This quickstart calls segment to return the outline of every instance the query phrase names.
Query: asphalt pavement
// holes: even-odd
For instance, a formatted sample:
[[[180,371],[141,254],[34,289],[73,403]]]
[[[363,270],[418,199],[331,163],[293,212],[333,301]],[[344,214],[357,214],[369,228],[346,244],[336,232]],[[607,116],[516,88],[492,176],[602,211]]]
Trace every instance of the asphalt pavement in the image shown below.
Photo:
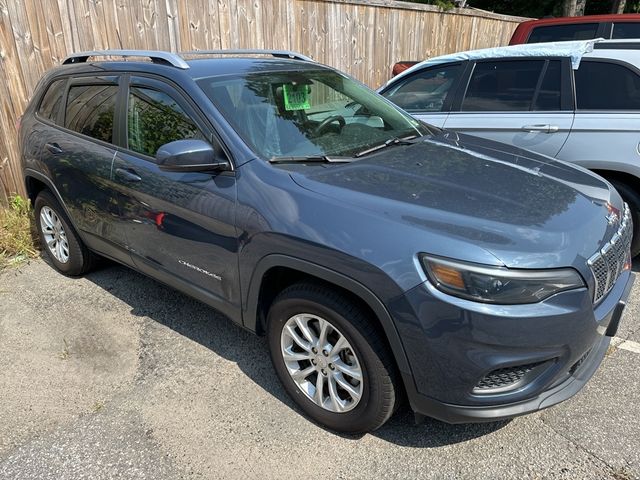
[[[0,479],[244,479],[375,479],[379,478],[604,479],[626,480],[640,478],[640,279],[636,282],[616,340],[596,375],[579,394],[567,402],[538,413],[499,423],[451,426],[431,419],[417,426],[410,411],[400,411],[379,431],[361,436],[338,435],[322,429],[303,416],[284,393],[271,366],[265,340],[251,335],[208,307],[124,267],[108,265],[77,280],[59,275],[41,259],[21,267],[0,272]]]

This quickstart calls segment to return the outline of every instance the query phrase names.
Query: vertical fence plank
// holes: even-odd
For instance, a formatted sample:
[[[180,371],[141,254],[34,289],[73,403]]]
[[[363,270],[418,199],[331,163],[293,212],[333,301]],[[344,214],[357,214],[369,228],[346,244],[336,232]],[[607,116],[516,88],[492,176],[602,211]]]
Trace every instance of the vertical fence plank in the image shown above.
[[[45,18],[46,32],[49,38],[51,61],[53,65],[58,65],[71,50],[71,41],[65,35],[62,18],[57,0],[43,0],[40,2],[42,13]]]

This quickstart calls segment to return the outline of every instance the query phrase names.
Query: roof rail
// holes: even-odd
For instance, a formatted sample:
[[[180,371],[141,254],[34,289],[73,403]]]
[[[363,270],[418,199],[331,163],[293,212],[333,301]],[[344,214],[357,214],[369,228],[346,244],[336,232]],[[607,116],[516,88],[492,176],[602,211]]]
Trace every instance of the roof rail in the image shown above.
[[[314,62],[311,58],[296,52],[285,50],[248,49],[236,49],[228,50],[200,50],[181,52],[180,55],[236,55],[241,54],[246,55],[251,54],[270,55],[277,58],[286,58],[300,60],[310,62]]]
[[[174,53],[163,51],[139,50],[104,50],[100,51],[88,51],[75,53],[65,58],[62,63],[67,64],[85,63],[89,57],[103,56],[136,57],[146,57],[150,58],[152,62],[173,66],[182,69],[189,69],[189,65],[178,55]]]

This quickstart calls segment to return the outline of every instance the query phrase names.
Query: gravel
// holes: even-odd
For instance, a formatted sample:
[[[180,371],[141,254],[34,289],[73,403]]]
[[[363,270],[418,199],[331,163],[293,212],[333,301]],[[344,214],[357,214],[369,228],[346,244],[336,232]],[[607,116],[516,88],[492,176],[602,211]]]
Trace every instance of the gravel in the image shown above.
[[[510,421],[483,425],[448,425],[430,419],[416,426],[409,411],[400,411],[380,431],[361,436],[340,436],[316,426],[299,412],[282,390],[270,363],[265,341],[244,331],[212,309],[124,267],[108,265],[80,279],[65,278],[40,259],[19,269],[0,272],[0,479],[193,479],[386,478],[499,478],[631,479],[640,477],[640,354],[620,349],[611,351],[591,382],[576,397],[556,407]],[[622,338],[639,341],[640,282],[636,283],[619,334]]]

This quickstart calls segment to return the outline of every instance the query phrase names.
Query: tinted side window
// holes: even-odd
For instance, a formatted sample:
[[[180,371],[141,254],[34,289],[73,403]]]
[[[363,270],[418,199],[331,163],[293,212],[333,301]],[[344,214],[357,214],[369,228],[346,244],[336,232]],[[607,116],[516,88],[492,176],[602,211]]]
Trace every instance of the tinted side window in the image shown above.
[[[67,80],[65,79],[55,81],[50,85],[43,98],[37,111],[37,113],[40,117],[51,120],[55,122],[58,118],[58,114],[64,93],[64,90]]]
[[[114,85],[82,85],[70,87],[68,95],[65,117],[65,127],[96,139],[111,143],[113,135],[114,114],[118,87]]]
[[[402,108],[409,111],[425,111],[436,112],[441,111],[444,103],[448,95],[456,81],[461,71],[462,65],[433,67],[420,73],[415,74],[400,82],[398,86],[392,88],[383,94],[387,98]]]
[[[612,37],[614,39],[631,39],[640,38],[640,23],[628,22],[622,22],[620,23],[615,23],[613,28]]]
[[[575,74],[577,105],[578,110],[640,110],[640,77],[630,69],[618,64],[592,61],[583,61]]]
[[[516,61],[483,62],[476,64],[462,105],[462,111],[527,111],[531,109],[537,85],[545,60],[514,60]]]
[[[128,102],[128,145],[131,150],[151,156],[155,156],[156,152],[162,145],[176,140],[196,138],[204,138],[195,124],[173,98],[164,92],[142,87],[131,87]]]
[[[544,111],[554,111],[561,110],[561,61],[557,60],[552,60],[548,64],[540,89],[537,93],[534,103],[533,110]]]
[[[532,31],[526,43],[536,43],[560,41],[581,40],[586,40],[595,38],[599,25],[598,23],[582,23],[578,24],[554,25],[536,27]]]

